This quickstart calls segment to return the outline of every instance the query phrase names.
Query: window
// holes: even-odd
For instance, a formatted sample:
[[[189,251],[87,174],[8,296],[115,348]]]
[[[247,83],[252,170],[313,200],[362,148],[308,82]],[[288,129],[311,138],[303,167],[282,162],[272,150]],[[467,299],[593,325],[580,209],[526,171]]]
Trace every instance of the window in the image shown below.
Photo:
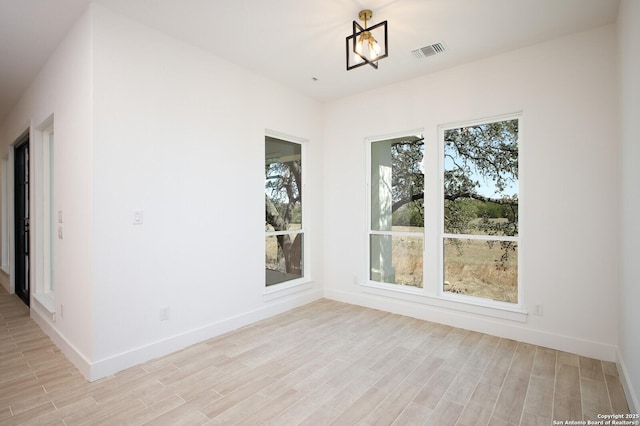
[[[371,294],[397,297],[404,300],[525,322],[518,269],[521,246],[519,230],[519,166],[520,114],[512,114],[494,118],[440,126],[438,136],[430,142],[421,130],[385,137],[370,138],[367,142],[367,190],[366,277],[362,290]]]
[[[35,299],[41,303],[51,313],[55,312],[55,282],[54,277],[55,243],[57,236],[56,229],[57,221],[54,208],[54,138],[53,115],[34,130],[35,151],[34,160],[35,205],[34,230],[35,254],[34,258],[35,266],[34,276],[35,280]]]
[[[2,252],[1,263],[1,268],[7,273],[9,273],[9,266],[10,262],[9,253],[9,229],[8,222],[9,224],[8,212],[9,194],[8,190],[9,186],[9,158],[7,154],[2,160],[2,166],[1,209],[1,222],[2,244],[1,248]]]
[[[53,293],[55,289],[54,274],[54,245],[55,239],[54,230],[55,226],[54,211],[54,149],[54,136],[53,125],[43,131],[42,148],[42,192],[43,230],[42,234],[43,242],[43,281],[45,293]]]
[[[305,276],[305,235],[303,223],[303,144],[284,140],[270,136],[265,136],[265,227],[266,231],[265,246],[266,287],[286,282],[292,282]]]
[[[422,135],[408,135],[391,139],[372,141],[369,145],[370,169],[368,176],[370,190],[369,199],[369,228],[368,232],[369,264],[369,280],[374,282],[392,284],[418,288],[423,288],[424,218],[424,172],[423,168],[424,146],[424,139]]]
[[[518,267],[519,234],[518,229],[519,182],[518,177],[518,141],[519,119],[513,119],[441,129],[443,151],[442,200],[443,293],[457,294],[515,304],[519,302]]]

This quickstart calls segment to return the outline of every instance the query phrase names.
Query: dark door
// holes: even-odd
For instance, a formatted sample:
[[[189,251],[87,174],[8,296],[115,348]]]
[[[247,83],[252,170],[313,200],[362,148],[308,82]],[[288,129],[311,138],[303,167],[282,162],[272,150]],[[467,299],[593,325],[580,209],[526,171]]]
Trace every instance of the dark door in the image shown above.
[[[30,302],[29,273],[29,138],[27,134],[15,147],[14,179],[15,233],[15,292],[24,302],[28,307]]]

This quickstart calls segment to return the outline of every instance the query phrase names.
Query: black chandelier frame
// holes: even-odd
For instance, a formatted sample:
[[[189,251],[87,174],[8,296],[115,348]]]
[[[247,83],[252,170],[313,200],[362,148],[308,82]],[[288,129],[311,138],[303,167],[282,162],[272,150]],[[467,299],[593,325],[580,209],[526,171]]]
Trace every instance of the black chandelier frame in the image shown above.
[[[378,69],[378,61],[388,56],[387,20],[367,28],[364,28],[354,20],[353,22],[352,34],[346,37],[346,67],[347,71],[368,64],[375,69]],[[384,40],[383,44],[384,48],[383,54],[376,56],[375,58],[369,59],[364,55],[359,54],[356,50],[357,42],[358,38],[365,32],[371,32],[383,26]],[[353,57],[350,53],[356,55],[362,59],[362,62],[356,63],[350,65],[350,58]]]

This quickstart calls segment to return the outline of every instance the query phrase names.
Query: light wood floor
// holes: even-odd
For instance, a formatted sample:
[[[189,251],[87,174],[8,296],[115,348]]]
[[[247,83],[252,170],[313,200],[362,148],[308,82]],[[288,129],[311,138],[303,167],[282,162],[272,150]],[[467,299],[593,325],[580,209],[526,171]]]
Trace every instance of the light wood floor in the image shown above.
[[[518,342],[328,300],[322,300],[92,383],[87,383],[30,318],[20,300],[0,289],[0,424],[69,425],[176,425],[225,424],[324,425],[424,424],[431,425],[550,425],[553,420],[595,419],[597,414],[625,413],[628,409],[615,365],[609,363]]]

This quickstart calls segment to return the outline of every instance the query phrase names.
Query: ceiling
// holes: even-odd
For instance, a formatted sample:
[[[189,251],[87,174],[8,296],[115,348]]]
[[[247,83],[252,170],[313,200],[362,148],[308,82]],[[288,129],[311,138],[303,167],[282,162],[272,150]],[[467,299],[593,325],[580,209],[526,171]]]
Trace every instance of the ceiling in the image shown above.
[[[219,56],[321,101],[334,99],[499,53],[615,22],[619,0],[93,0],[109,9]],[[0,123],[32,81],[69,28],[92,0],[0,0]],[[389,36],[389,57],[380,61],[378,70],[365,66],[347,72],[345,62],[345,40],[359,11],[366,8],[374,11],[369,26],[387,19]],[[410,51],[437,42],[445,44],[446,52],[417,60]]]

